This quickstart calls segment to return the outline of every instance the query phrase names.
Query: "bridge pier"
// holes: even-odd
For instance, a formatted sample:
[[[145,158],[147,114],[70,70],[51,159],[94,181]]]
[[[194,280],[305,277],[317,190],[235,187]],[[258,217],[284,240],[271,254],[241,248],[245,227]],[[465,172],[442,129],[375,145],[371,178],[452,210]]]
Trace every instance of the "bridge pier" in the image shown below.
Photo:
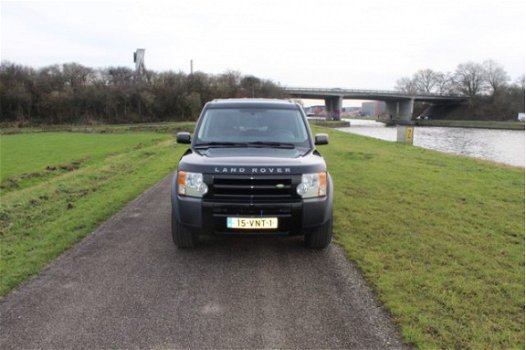
[[[329,119],[338,120],[342,119],[341,118],[341,113],[343,101],[343,97],[341,96],[329,96],[324,98],[327,115]]]
[[[414,105],[414,99],[402,99],[404,100],[386,101],[386,105],[387,113],[393,118],[391,119],[406,121],[411,121]]]

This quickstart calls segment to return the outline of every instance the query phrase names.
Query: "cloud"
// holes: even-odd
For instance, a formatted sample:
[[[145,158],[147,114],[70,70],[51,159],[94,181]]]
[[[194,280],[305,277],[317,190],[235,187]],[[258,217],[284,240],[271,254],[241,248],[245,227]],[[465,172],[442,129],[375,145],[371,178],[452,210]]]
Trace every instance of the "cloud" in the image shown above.
[[[198,0],[190,2],[175,1],[171,2],[2,2],[2,59],[36,66],[73,61],[92,66],[123,65],[133,67],[132,52],[139,47],[146,48],[146,64],[148,68],[158,70],[188,70],[190,59],[194,59],[196,69],[216,74],[231,69],[279,81],[284,84],[328,87],[391,88],[399,77],[412,74],[416,70],[424,68],[446,71],[454,70],[457,64],[466,61],[481,61],[492,58],[502,63],[513,77],[524,73],[524,50],[522,34],[524,30],[524,5],[522,1],[403,1],[395,3],[388,1],[353,2],[329,0],[322,2],[310,0],[298,1],[228,1],[214,2]]]

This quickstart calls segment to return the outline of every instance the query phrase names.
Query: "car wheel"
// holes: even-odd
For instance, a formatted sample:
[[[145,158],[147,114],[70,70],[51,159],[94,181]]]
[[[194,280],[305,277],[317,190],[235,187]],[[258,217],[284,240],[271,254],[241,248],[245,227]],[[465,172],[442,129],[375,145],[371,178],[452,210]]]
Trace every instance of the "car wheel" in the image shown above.
[[[327,247],[330,243],[332,239],[332,215],[331,218],[324,224],[312,230],[312,231],[305,235],[305,243],[307,247],[314,249],[323,249]]]
[[[177,222],[174,213],[172,213],[172,218],[171,222],[172,222],[171,228],[173,241],[176,247],[184,249],[185,248],[192,248],[197,244],[198,238],[194,233]]]

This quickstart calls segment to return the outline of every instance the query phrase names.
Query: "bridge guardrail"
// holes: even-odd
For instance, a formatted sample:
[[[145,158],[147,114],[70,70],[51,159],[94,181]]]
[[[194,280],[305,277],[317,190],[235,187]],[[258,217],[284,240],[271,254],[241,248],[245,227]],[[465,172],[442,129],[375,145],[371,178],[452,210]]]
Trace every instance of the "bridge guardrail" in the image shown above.
[[[405,95],[419,97],[432,97],[455,98],[467,98],[463,95],[447,95],[432,93],[423,93],[413,94],[405,93],[400,91],[388,90],[378,90],[356,89],[330,88],[314,88],[292,87],[285,87],[281,88],[285,91],[306,92],[319,92],[336,93],[340,93],[377,94],[384,94],[394,96]]]

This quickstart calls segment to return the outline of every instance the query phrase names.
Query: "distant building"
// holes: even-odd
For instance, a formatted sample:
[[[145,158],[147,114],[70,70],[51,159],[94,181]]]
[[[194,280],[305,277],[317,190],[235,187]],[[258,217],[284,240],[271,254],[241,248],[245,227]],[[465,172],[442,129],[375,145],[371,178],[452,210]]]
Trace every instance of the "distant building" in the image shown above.
[[[343,117],[360,116],[361,114],[361,107],[342,107],[341,116]]]
[[[518,113],[518,121],[523,121],[524,123],[525,119],[525,113]]]
[[[323,105],[317,105],[313,106],[305,107],[304,110],[307,116],[325,116],[327,115],[326,111],[326,107]]]
[[[386,113],[386,105],[384,102],[380,101],[372,101],[370,102],[363,102],[362,105],[361,110],[363,115],[368,116],[373,116],[373,117],[381,115]]]

